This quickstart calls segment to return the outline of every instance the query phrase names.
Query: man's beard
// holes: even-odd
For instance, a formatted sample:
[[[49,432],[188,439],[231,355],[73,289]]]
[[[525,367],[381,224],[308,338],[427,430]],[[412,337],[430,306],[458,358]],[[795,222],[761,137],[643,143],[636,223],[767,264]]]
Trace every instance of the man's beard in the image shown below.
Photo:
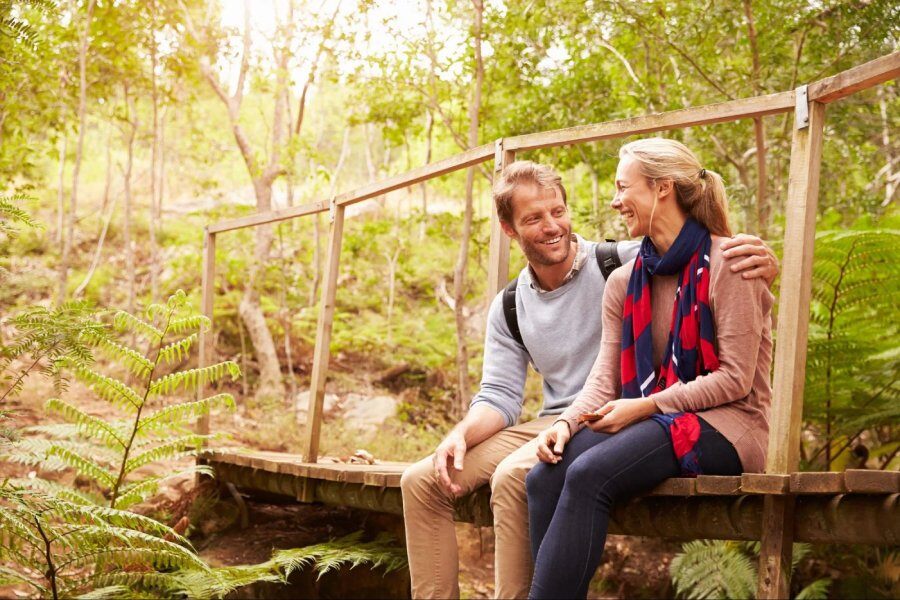
[[[529,263],[545,266],[551,266],[563,262],[568,258],[571,248],[570,232],[566,231],[561,235],[565,250],[561,257],[551,256],[544,249],[540,243],[535,243],[527,242],[520,238],[520,245]]]

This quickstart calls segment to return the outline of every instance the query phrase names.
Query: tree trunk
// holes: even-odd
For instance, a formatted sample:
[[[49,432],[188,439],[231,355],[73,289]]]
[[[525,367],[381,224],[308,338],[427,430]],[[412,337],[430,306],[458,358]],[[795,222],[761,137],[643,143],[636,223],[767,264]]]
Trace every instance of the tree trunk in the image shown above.
[[[419,236],[420,240],[425,240],[428,221],[428,192],[427,181],[421,182],[422,202],[422,219],[419,232]],[[425,164],[430,164],[432,157],[432,139],[434,120],[433,115],[431,110],[426,110],[426,133]]]
[[[89,269],[83,280],[76,289],[72,295],[77,298],[80,297],[92,278],[99,263],[102,250],[115,207],[115,197],[110,203],[110,191],[113,168],[111,154],[113,124],[111,119],[110,121],[106,146],[106,175],[102,203],[101,214],[103,219],[103,223]]]
[[[767,193],[766,143],[764,122],[762,117],[755,117],[754,122],[754,128],[756,149],[757,175],[756,197],[757,205],[757,234],[763,237],[767,236],[770,209]],[[761,87],[759,78],[760,64],[760,59],[751,1],[743,0],[744,9],[747,20],[748,35],[752,58],[752,82],[754,91],[757,95],[761,94]]]
[[[61,304],[65,301],[67,288],[69,264],[73,251],[75,226],[77,213],[77,198],[78,186],[86,126],[86,113],[87,91],[86,68],[90,29],[95,4],[95,0],[89,0],[83,28],[80,37],[78,58],[79,62],[79,96],[78,115],[79,125],[78,138],[72,176],[72,188],[70,192],[70,204],[62,255],[60,258],[57,303]]]
[[[151,302],[156,303],[159,298],[159,284],[158,280],[159,260],[159,223],[160,213],[158,202],[157,166],[159,154],[159,131],[157,71],[157,53],[155,36],[156,30],[156,1],[152,0],[151,5],[150,51],[151,59],[151,91],[152,113],[152,130],[150,180],[150,238],[149,242],[150,256],[150,280]]]
[[[888,116],[887,104],[885,100],[885,94],[883,86],[878,86],[878,91],[880,115],[882,124],[882,141],[883,147],[886,157],[886,163],[884,169],[885,186],[882,207],[887,207],[891,202],[898,186],[894,174],[893,167],[894,157],[891,144],[890,135],[891,126]]]
[[[58,176],[57,211],[57,225],[55,237],[55,241],[59,246],[61,256],[64,256],[64,243],[65,237],[64,233],[65,225],[65,185],[64,181],[68,139],[67,135],[63,132],[59,145]]]
[[[466,336],[467,324],[464,312],[469,243],[472,229],[475,167],[467,169],[463,227],[459,252],[454,273],[454,310],[456,319],[457,339],[457,400],[458,412],[461,417],[469,404],[470,390],[468,367],[468,352]],[[483,7],[482,0],[472,0],[474,10],[473,23],[475,73],[473,96],[469,109],[468,147],[477,146],[482,87],[484,73],[481,49]]]
[[[129,94],[128,84],[124,84],[124,93],[127,115],[126,113],[127,128],[126,140],[127,156],[124,177],[124,221],[123,232],[126,262],[127,292],[127,311],[132,314],[135,312],[136,282],[134,246],[132,239],[132,191],[131,184],[133,164],[134,144],[139,123],[135,109],[133,100]]]

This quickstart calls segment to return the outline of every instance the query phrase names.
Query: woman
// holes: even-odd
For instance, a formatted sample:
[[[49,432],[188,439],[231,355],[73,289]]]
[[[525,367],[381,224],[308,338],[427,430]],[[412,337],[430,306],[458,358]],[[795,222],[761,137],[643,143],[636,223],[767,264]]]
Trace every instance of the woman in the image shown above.
[[[682,143],[656,137],[633,142],[621,147],[613,206],[624,218],[631,237],[644,236],[639,257],[610,274],[603,304],[603,328],[600,351],[583,391],[557,421],[539,435],[538,464],[527,477],[531,542],[535,565],[531,597],[583,598],[603,553],[611,505],[650,490],[667,478],[702,474],[727,475],[763,471],[768,433],[767,417],[770,398],[771,318],[772,296],[762,279],[746,279],[724,266],[720,244],[730,235],[722,177],[704,168]]]

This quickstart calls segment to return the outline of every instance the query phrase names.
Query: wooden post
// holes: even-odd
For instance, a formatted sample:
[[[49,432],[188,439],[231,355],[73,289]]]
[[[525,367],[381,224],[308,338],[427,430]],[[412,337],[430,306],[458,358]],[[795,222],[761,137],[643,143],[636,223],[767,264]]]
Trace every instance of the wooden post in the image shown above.
[[[766,467],[767,474],[785,474],[796,470],[799,462],[800,435],[805,378],[813,256],[825,109],[825,105],[819,102],[808,102],[806,86],[798,89],[792,145],[778,319],[768,453]],[[769,496],[765,498],[758,587],[758,599],[788,598],[790,587],[794,502],[793,496]]]
[[[326,268],[325,282],[322,288],[310,388],[308,416],[306,431],[304,461],[316,463],[318,456],[319,440],[324,400],[326,379],[330,354],[330,345],[335,307],[335,299],[341,249],[345,207],[331,200],[331,223]]]
[[[487,294],[489,303],[506,286],[509,280],[509,264],[510,240],[502,230],[494,203],[492,199],[491,208],[488,277],[488,285]],[[496,141],[495,160],[495,177],[509,164],[515,160],[515,151],[504,149],[502,137]]]
[[[213,315],[215,280],[215,258],[216,236],[207,226],[204,230],[203,253],[201,313],[209,319],[209,328],[205,331],[201,331],[199,337],[199,345],[198,368],[202,368],[213,363],[214,346]],[[210,419],[208,414],[202,416],[197,422],[197,433],[205,435],[210,433]],[[204,387],[201,383],[197,389],[197,400],[202,399],[204,394]]]

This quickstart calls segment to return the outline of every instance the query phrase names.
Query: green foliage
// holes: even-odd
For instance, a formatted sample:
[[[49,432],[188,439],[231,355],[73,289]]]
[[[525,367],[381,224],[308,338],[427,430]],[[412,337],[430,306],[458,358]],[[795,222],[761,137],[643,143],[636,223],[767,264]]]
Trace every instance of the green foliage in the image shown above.
[[[0,570],[0,585],[27,584],[42,597],[70,597],[91,587],[91,580],[107,572],[132,571],[136,578],[154,571],[135,570],[136,565],[146,565],[161,570],[184,569],[208,571],[209,567],[199,559],[186,540],[170,528],[154,520],[130,512],[66,500],[58,495],[30,489],[26,490],[4,482],[0,487],[0,560],[16,564],[20,568]]]
[[[234,408],[233,398],[228,394],[217,394],[207,398],[154,408],[147,402],[152,396],[164,399],[165,395],[181,389],[188,390],[215,381],[227,373],[236,378],[241,374],[235,363],[225,362],[202,368],[177,371],[157,377],[162,365],[191,345],[197,333],[169,342],[168,337],[204,325],[206,321],[185,313],[188,309],[186,296],[180,289],[163,305],[152,305],[147,311],[148,321],[120,311],[112,319],[120,332],[142,334],[149,343],[148,352],[142,353],[120,342],[106,338],[102,328],[81,336],[131,373],[132,385],[114,376],[103,374],[82,363],[72,364],[75,376],[89,386],[98,396],[126,414],[125,421],[111,421],[89,414],[79,407],[58,398],[47,400],[46,410],[59,416],[75,428],[55,431],[67,435],[72,433],[91,444],[87,447],[74,445],[64,438],[39,448],[31,447],[28,461],[43,457],[54,459],[83,476],[108,497],[110,506],[119,509],[126,509],[155,491],[158,480],[146,481],[135,473],[147,465],[195,453],[207,437],[188,431],[194,420],[220,408]],[[96,446],[109,451],[104,455],[95,451]],[[43,428],[42,433],[55,433],[52,429]]]
[[[816,434],[816,445],[809,449],[807,462],[827,470],[847,464],[853,449],[865,439],[862,460],[896,441],[890,429],[900,418],[900,356],[896,343],[900,331],[900,231],[885,229],[819,231],[816,241],[805,395],[804,416]]]
[[[670,567],[673,585],[678,596],[692,600],[719,598],[755,598],[757,585],[759,544],[718,540],[698,540],[683,545],[682,550],[673,560]],[[803,589],[796,597],[810,600],[824,600],[831,583],[827,578],[815,581]],[[797,565],[810,551],[809,544],[794,544],[792,558],[792,570],[796,569]]]
[[[19,393],[28,375],[36,370],[53,379],[61,391],[65,386],[63,371],[65,366],[86,369],[93,361],[90,345],[103,342],[106,337],[105,327],[96,320],[96,315],[88,303],[81,301],[71,301],[57,308],[49,308],[38,306],[27,309],[6,321],[14,330],[14,336],[0,347],[0,394],[0,402]],[[25,363],[24,367],[18,366],[21,361]]]

